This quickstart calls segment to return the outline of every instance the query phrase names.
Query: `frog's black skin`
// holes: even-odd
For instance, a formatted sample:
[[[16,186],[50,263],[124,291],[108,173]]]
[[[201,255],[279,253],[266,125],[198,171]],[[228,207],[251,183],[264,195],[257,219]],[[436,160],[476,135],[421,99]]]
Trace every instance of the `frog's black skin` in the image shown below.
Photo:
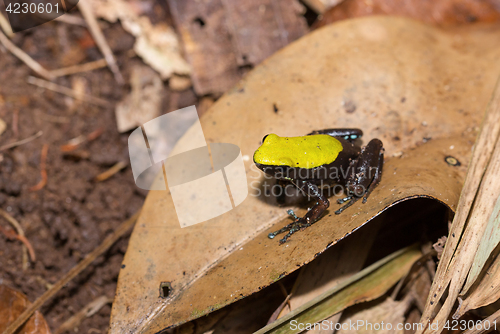
[[[297,217],[291,209],[287,212],[295,219],[294,222],[275,232],[269,234],[270,239],[281,233],[288,232],[278,243],[284,244],[292,234],[311,225],[318,220],[329,206],[329,200],[319,190],[318,185],[338,183],[345,186],[347,196],[337,202],[341,204],[348,202],[334,213],[339,214],[349,207],[361,198],[366,202],[369,195],[381,180],[383,161],[383,143],[378,139],[372,139],[363,149],[353,142],[362,136],[362,131],[358,129],[326,129],[313,132],[307,135],[326,134],[336,138],[341,142],[343,149],[333,163],[309,169],[285,166],[269,166],[256,163],[257,167],[266,173],[277,178],[279,183],[290,182],[305,194],[317,201],[304,217]],[[338,173],[339,169],[345,173]]]

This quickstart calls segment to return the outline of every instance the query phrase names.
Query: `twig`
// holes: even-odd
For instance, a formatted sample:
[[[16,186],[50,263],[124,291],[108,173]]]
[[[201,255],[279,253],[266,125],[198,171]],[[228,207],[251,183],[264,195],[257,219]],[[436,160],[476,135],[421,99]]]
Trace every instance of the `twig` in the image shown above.
[[[94,140],[98,138],[104,131],[104,129],[102,128],[97,128],[99,129],[95,130],[87,135],[86,136],[82,135],[79,136],[70,140],[69,140],[68,144],[62,145],[59,149],[63,152],[70,152],[78,148],[78,146],[85,142],[89,142]]]
[[[114,300],[104,295],[95,299],[89,303],[63,323],[53,334],[59,334],[64,332],[69,331],[79,326],[83,319],[90,317],[98,311],[105,305],[112,302]]]
[[[35,72],[41,76],[48,80],[53,80],[54,78],[51,73],[34,60],[27,54],[15,45],[0,31],[0,41],[4,46],[8,50],[15,56],[25,63],[29,67]]]
[[[0,11],[0,26],[4,32],[7,36],[7,37],[11,38],[15,35],[14,34],[9,23],[3,14]]]
[[[54,19],[57,21],[62,22],[67,24],[76,25],[84,27],[87,27],[85,20],[80,17],[79,16],[66,13],[65,14]]]
[[[17,107],[14,111],[12,121],[12,129],[14,136],[14,138],[17,138],[18,136],[18,132],[19,110]]]
[[[48,144],[44,144],[42,148],[41,155],[41,165],[40,163],[41,169],[41,176],[42,178],[38,184],[34,186],[29,188],[29,191],[36,191],[40,190],[45,186],[47,182],[46,161],[48,150],[49,145]]]
[[[27,81],[31,84],[63,94],[79,100],[100,106],[106,107],[111,106],[109,102],[103,99],[84,94],[82,95],[76,92],[72,89],[50,82],[37,78],[29,76]]]
[[[140,210],[123,223],[96,248],[90,253],[79,263],[61,278],[52,288],[48,290],[32,304],[14,321],[7,327],[3,334],[14,334],[18,328],[24,324],[38,308],[51,298],[77,275],[91,264],[94,260],[105,252],[133,226],[140,214]]]
[[[101,182],[109,178],[124,168],[128,165],[127,163],[123,161],[120,161],[106,171],[100,174],[95,177],[95,181],[100,182]]]
[[[23,247],[23,269],[27,269],[28,253],[27,255],[28,251],[29,250],[32,261],[34,262],[36,258],[35,253],[29,241],[26,239],[24,231],[21,226],[17,220],[5,211],[1,209],[0,210],[0,215],[2,215],[7,221],[13,225],[17,232],[18,239],[24,244]]]
[[[96,42],[96,43],[103,54],[110,69],[114,73],[115,79],[120,85],[124,84],[124,80],[122,75],[120,72],[114,56],[111,49],[106,41],[104,36],[93,13],[88,1],[79,1],[77,5],[81,13],[88,25],[90,31]]]
[[[0,152],[8,149],[22,145],[27,143],[41,136],[43,133],[41,130],[34,135],[22,140],[18,141],[8,144],[4,145],[0,147]]]
[[[58,123],[68,123],[70,122],[70,118],[65,116],[56,116],[47,114],[40,111],[38,111],[39,116],[40,118],[49,122]]]
[[[100,60],[72,66],[55,70],[54,70],[50,72],[54,77],[58,77],[65,76],[77,73],[85,72],[90,71],[97,69],[102,68],[107,66],[107,63],[105,59],[100,59]]]

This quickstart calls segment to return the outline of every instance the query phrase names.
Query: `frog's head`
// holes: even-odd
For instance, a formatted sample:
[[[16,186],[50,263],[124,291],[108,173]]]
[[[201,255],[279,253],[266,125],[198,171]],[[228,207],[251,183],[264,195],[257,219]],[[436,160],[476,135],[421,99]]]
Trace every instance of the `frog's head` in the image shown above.
[[[289,151],[286,137],[280,137],[275,134],[269,134],[263,137],[261,146],[255,151],[253,159],[256,166],[267,174],[280,178],[280,176],[286,175],[287,169],[293,165],[293,159],[288,155]]]

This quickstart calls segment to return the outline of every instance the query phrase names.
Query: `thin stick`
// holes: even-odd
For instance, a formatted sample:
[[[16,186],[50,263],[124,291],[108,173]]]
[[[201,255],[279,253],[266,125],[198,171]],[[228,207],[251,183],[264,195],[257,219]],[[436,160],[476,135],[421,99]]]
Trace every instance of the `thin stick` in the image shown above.
[[[18,133],[19,115],[19,110],[17,107],[14,111],[13,115],[12,126],[12,130],[14,134],[14,138],[16,138],[18,137]]]
[[[100,106],[106,107],[111,106],[109,102],[103,99],[91,96],[92,95],[82,94],[84,95],[79,94],[72,89],[46,81],[45,80],[29,76],[27,81],[31,84],[63,94],[79,100]]]
[[[0,31],[0,41],[4,46],[5,48],[22,61],[35,72],[41,76],[48,80],[52,80],[54,79],[50,72],[43,67],[37,62],[34,60],[27,54],[15,45]]]
[[[57,21],[62,22],[67,24],[76,25],[84,27],[87,27],[85,20],[80,17],[79,16],[66,13],[65,14],[54,19]]]
[[[18,141],[8,144],[4,145],[0,147],[0,152],[8,149],[22,145],[27,143],[41,136],[43,133],[41,130],[34,135],[22,140]]]
[[[106,67],[107,65],[106,59],[100,59],[100,60],[72,66],[51,71],[50,73],[51,73],[53,77],[58,77],[65,76],[77,73],[85,72],[90,71],[101,68]]]
[[[81,135],[77,137],[72,139],[66,144],[61,146],[60,149],[63,152],[70,152],[76,149],[83,143],[92,141],[96,139],[104,132],[104,128],[99,128],[85,136]]]
[[[14,34],[9,23],[3,14],[0,11],[0,26],[4,32],[7,36],[7,37],[11,38],[15,35]]]
[[[21,226],[19,222],[12,216],[5,211],[4,210],[0,209],[0,215],[2,215],[7,221],[13,225],[17,232],[17,235],[20,237],[19,240],[24,243],[23,248],[23,269],[27,269],[28,255],[28,249],[30,249],[30,255],[32,259],[33,263],[36,259],[35,253],[31,245],[27,239],[26,239],[24,231]]]
[[[110,69],[114,73],[115,79],[120,85],[124,84],[124,79],[120,72],[114,56],[111,49],[107,43],[103,34],[93,13],[88,1],[79,1],[77,5],[81,13],[88,25],[88,27],[96,43],[103,54]]]
[[[101,182],[109,178],[124,168],[127,167],[128,164],[127,163],[123,161],[120,161],[106,171],[100,174],[95,177],[95,181],[100,182]]]
[[[59,327],[53,334],[60,334],[64,332],[69,331],[79,326],[83,319],[90,317],[98,311],[105,305],[109,303],[112,303],[113,299],[106,296],[102,295],[89,303],[83,307],[83,308],[68,319],[61,325]]]
[[[49,146],[48,144],[44,144],[42,148],[41,155],[41,165],[40,163],[41,171],[41,175],[42,179],[39,182],[39,183],[34,186],[29,188],[29,191],[36,191],[40,190],[46,185],[48,176],[47,177],[46,166],[46,160],[48,152],[48,148]]]
[[[94,260],[105,252],[133,226],[140,214],[140,210],[134,214],[134,215],[124,222],[96,248],[74,267],[68,272],[50,289],[43,294],[20,315],[15,321],[11,323],[3,333],[4,334],[14,334],[18,328],[24,324],[32,315],[35,311],[51,298],[69,282],[82,271],[90,265]]]

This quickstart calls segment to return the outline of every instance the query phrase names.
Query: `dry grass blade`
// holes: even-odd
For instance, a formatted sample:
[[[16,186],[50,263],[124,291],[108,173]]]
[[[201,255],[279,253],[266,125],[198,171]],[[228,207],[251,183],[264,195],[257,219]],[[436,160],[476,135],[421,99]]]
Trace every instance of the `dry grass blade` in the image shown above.
[[[47,158],[49,145],[48,144],[44,144],[42,148],[41,155],[41,161],[40,165],[41,173],[41,179],[36,185],[29,188],[29,191],[36,191],[40,190],[46,185],[48,177],[47,175],[46,166],[46,160]]]
[[[11,38],[15,35],[14,34],[9,23],[5,17],[1,12],[0,15],[0,26],[4,32],[7,36],[7,37]]]
[[[18,317],[15,321],[11,323],[3,333],[4,334],[14,334],[18,328],[24,324],[38,308],[51,298],[61,289],[77,275],[86,268],[99,256],[103,254],[107,250],[132,227],[140,214],[140,210],[134,214],[134,215],[124,222],[96,248],[90,253],[80,262],[67,273],[63,277],[41,296]]]
[[[39,87],[51,90],[71,97],[77,99],[93,104],[104,107],[110,106],[109,102],[103,99],[95,97],[88,95],[84,95],[82,96],[74,90],[60,85],[30,76],[29,76],[27,82]]]
[[[105,59],[99,59],[99,60],[86,63],[63,68],[57,70],[53,70],[50,72],[54,77],[58,77],[65,76],[77,73],[85,72],[90,71],[97,69],[102,68],[107,66],[107,63]],[[64,18],[67,14],[63,16]]]
[[[114,56],[100,28],[91,8],[91,4],[86,1],[80,1],[77,5],[82,15],[86,21],[89,27],[89,29],[99,48],[103,54],[110,69],[114,75],[115,79],[120,85],[125,83],[122,75],[119,69]]]
[[[129,164],[123,161],[120,161],[106,171],[100,174],[95,177],[95,181],[100,182],[106,180],[124,168]]]
[[[500,229],[498,228],[500,225],[500,192],[497,192],[497,200],[493,211],[488,219],[485,219],[488,223],[482,237],[470,271],[468,275],[466,284],[460,293],[462,296],[466,294],[474,283],[478,278],[486,263],[494,250],[498,245],[500,241]],[[484,182],[493,184],[498,183],[497,174],[500,169],[500,136],[493,156],[488,169],[490,173],[485,175]]]
[[[331,289],[271,324],[256,332],[256,334],[273,333],[297,333],[302,331],[297,328],[295,331],[290,328],[291,321],[297,320],[297,323],[314,323],[326,318],[348,307],[361,302],[375,299],[381,296],[402,277],[403,277],[417,259],[421,257],[421,253],[415,246],[404,249],[394,253],[362,270]]]
[[[497,157],[500,152],[500,146],[497,142],[500,134],[500,85],[498,81],[495,90],[488,106],[481,130],[477,140],[452,226],[426,305],[421,321],[425,326],[432,320],[439,322],[442,326],[448,318],[469,272],[481,238],[500,191],[500,181],[489,185],[484,182],[480,185],[483,175],[494,175],[495,171],[492,164],[488,165],[496,144]],[[434,320],[432,316],[435,312],[439,301],[448,286],[450,286],[447,299]],[[464,232],[464,227],[469,216],[471,217],[468,225]],[[422,333],[421,329],[416,333]],[[474,202],[474,209],[471,208]]]
[[[4,210],[0,209],[0,213],[7,221],[13,225],[16,230],[17,234],[17,239],[23,242],[23,269],[26,270],[28,266],[28,250],[29,252],[33,263],[36,259],[35,253],[31,244],[25,236],[24,231],[18,221]]]
[[[491,266],[478,282],[479,283],[475,289],[463,300],[459,298],[460,304],[452,318],[457,319],[464,315],[467,311],[491,304],[498,300],[500,297],[500,286],[498,283],[500,280],[500,257],[497,257]]]
[[[7,144],[0,147],[0,152],[5,150],[19,146],[27,143],[41,136],[43,133],[41,130],[34,135],[22,140],[14,142],[14,143]]]

